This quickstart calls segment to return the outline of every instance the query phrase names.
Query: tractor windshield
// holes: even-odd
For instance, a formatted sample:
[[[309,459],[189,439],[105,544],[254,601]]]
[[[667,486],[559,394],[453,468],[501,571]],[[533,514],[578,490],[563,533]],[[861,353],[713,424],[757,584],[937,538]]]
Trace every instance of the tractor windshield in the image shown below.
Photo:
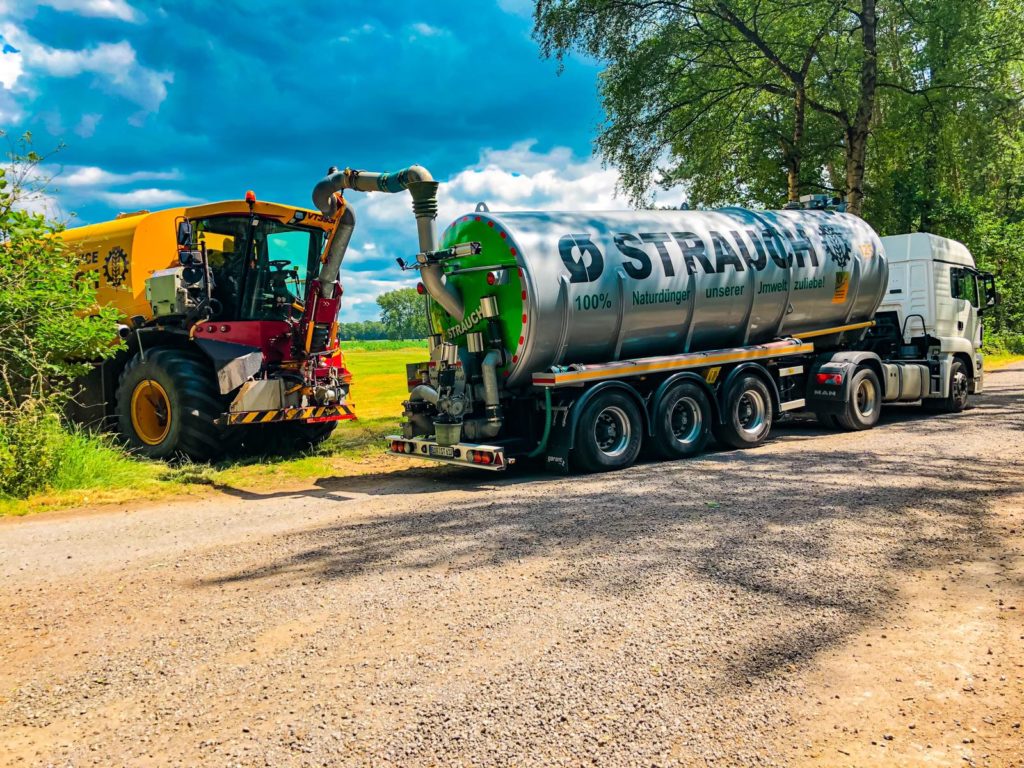
[[[220,304],[218,319],[253,320],[282,320],[297,317],[309,282],[316,278],[325,235],[319,230],[288,226],[269,219],[247,216],[230,215],[198,220],[195,225],[199,238],[206,244],[207,256],[214,282],[213,296]]]

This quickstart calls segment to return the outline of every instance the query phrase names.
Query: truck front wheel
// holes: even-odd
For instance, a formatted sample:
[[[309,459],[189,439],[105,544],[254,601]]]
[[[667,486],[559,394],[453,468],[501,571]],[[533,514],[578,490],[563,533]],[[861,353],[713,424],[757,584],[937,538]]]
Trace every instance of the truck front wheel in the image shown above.
[[[847,401],[844,412],[835,416],[836,421],[841,428],[851,431],[865,430],[874,427],[880,417],[882,396],[879,380],[876,373],[868,368],[862,368],[855,373],[849,385]]]
[[[710,404],[704,390],[698,385],[691,382],[683,382],[669,390],[661,400],[654,416],[653,446],[658,455],[666,459],[677,459],[695,456],[702,452],[709,438],[709,428],[712,420]]]
[[[722,423],[715,426],[714,433],[719,442],[728,447],[737,448],[747,448],[757,446],[766,439],[771,429],[773,418],[773,402],[767,386],[758,376],[748,374],[739,377],[731,386],[725,399]]]
[[[206,361],[183,350],[171,348],[156,348],[145,351],[145,359],[137,355],[130,360],[121,375],[116,395],[116,410],[119,430],[131,450],[150,458],[160,459],[182,454],[201,461],[219,455],[227,449],[225,430],[214,422],[223,409],[217,385]]]
[[[922,401],[922,406],[930,412],[945,413],[957,413],[962,411],[967,407],[969,388],[969,379],[966,367],[962,360],[954,359],[950,369],[949,392],[948,396],[944,398],[927,398]]]
[[[639,409],[634,401],[623,392],[609,391],[596,395],[584,408],[576,427],[574,458],[580,470],[588,473],[610,471],[626,468],[634,463],[640,451],[642,439],[642,421]]]

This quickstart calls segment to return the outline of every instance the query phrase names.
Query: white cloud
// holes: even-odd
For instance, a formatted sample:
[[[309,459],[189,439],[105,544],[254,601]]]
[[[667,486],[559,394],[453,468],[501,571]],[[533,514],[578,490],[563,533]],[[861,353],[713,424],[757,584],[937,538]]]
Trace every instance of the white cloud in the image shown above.
[[[0,54],[0,71],[5,89],[12,90],[21,81],[35,74],[63,78],[75,77],[84,74],[94,74],[101,88],[120,96],[139,106],[143,114],[155,113],[167,95],[167,87],[174,79],[173,73],[149,69],[138,62],[136,51],[129,42],[103,43],[79,50],[52,48],[39,42],[12,23],[0,24],[0,37],[20,52]],[[8,63],[6,57],[21,57]]]
[[[125,192],[108,192],[98,193],[98,197],[115,207],[126,209],[177,204],[190,204],[202,202],[199,198],[192,197],[178,190],[154,188],[144,188]]]
[[[433,26],[424,22],[418,22],[410,25],[412,30],[417,36],[424,37],[434,37],[443,36],[449,34],[447,30],[445,29]]]
[[[13,46],[6,43],[4,39],[0,37],[0,85],[9,90],[14,88],[17,82],[24,72],[23,54]]]
[[[507,13],[529,18],[533,15],[534,0],[498,0],[498,5],[501,10]]]
[[[133,183],[149,180],[177,180],[181,178],[181,174],[178,170],[166,171],[139,171],[126,174],[118,174],[93,166],[80,166],[65,170],[66,175],[59,176],[58,181],[62,187],[107,187]]]
[[[75,129],[76,134],[83,138],[91,138],[94,134],[97,127],[103,116],[97,113],[89,113],[82,115]]]
[[[37,0],[37,4],[41,6],[47,6],[59,11],[64,11],[87,17],[113,18],[129,22],[137,22],[142,20],[142,15],[124,0]]]
[[[595,157],[577,158],[569,148],[557,147],[542,153],[533,150],[534,141],[523,141],[505,149],[484,149],[478,163],[457,173],[440,186],[438,226],[441,230],[460,215],[473,210],[478,202],[485,202],[491,211],[538,210],[556,211],[591,210],[622,210],[631,208],[626,199],[615,194],[620,175],[614,168],[605,168]],[[411,229],[413,225],[406,195],[369,194],[364,204],[353,196],[352,202],[373,221],[393,224],[406,221]]]

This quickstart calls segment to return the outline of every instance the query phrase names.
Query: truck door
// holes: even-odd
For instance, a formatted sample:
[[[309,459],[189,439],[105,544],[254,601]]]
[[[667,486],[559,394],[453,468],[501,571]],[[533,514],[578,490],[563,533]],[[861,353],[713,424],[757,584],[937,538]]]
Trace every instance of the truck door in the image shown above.
[[[979,319],[980,295],[976,271],[965,268],[953,268],[951,276],[952,292],[957,304],[957,335],[970,341],[975,350],[981,346],[981,327]]]

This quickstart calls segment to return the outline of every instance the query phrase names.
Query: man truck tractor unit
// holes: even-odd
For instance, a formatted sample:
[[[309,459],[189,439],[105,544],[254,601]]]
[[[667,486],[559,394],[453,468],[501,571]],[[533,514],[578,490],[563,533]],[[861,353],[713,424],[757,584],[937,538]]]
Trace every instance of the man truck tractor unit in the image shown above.
[[[760,445],[781,413],[811,412],[827,425],[854,431],[874,426],[884,402],[918,402],[935,411],[959,411],[983,383],[979,314],[997,301],[992,276],[978,272],[966,247],[925,233],[881,239],[861,218],[827,209],[819,198],[807,198],[801,208],[758,212],[737,208],[706,211],[491,213],[482,205],[447,227],[440,248],[421,251],[414,266],[431,277],[423,282],[432,322],[429,360],[408,367],[409,391],[402,434],[390,437],[389,452],[500,471],[523,457],[541,458],[558,470],[602,471],[630,466],[644,446],[666,459],[699,454],[712,434],[724,445],[739,448]]]
[[[351,377],[337,341],[337,320],[342,293],[338,276],[356,219],[341,194],[345,188],[396,192],[421,182],[417,166],[392,174],[334,173],[345,181],[325,195],[316,193],[322,212],[256,200],[251,192],[242,200],[123,215],[112,221],[68,230],[62,236],[81,263],[80,278],[94,281],[99,303],[116,307],[124,319],[120,331],[127,350],[98,366],[82,382],[73,415],[86,422],[114,421],[132,449],[154,458],[185,455],[201,459],[213,458],[242,443],[251,448],[277,449],[316,444],[327,437],[338,421],[355,418],[347,399]]]

